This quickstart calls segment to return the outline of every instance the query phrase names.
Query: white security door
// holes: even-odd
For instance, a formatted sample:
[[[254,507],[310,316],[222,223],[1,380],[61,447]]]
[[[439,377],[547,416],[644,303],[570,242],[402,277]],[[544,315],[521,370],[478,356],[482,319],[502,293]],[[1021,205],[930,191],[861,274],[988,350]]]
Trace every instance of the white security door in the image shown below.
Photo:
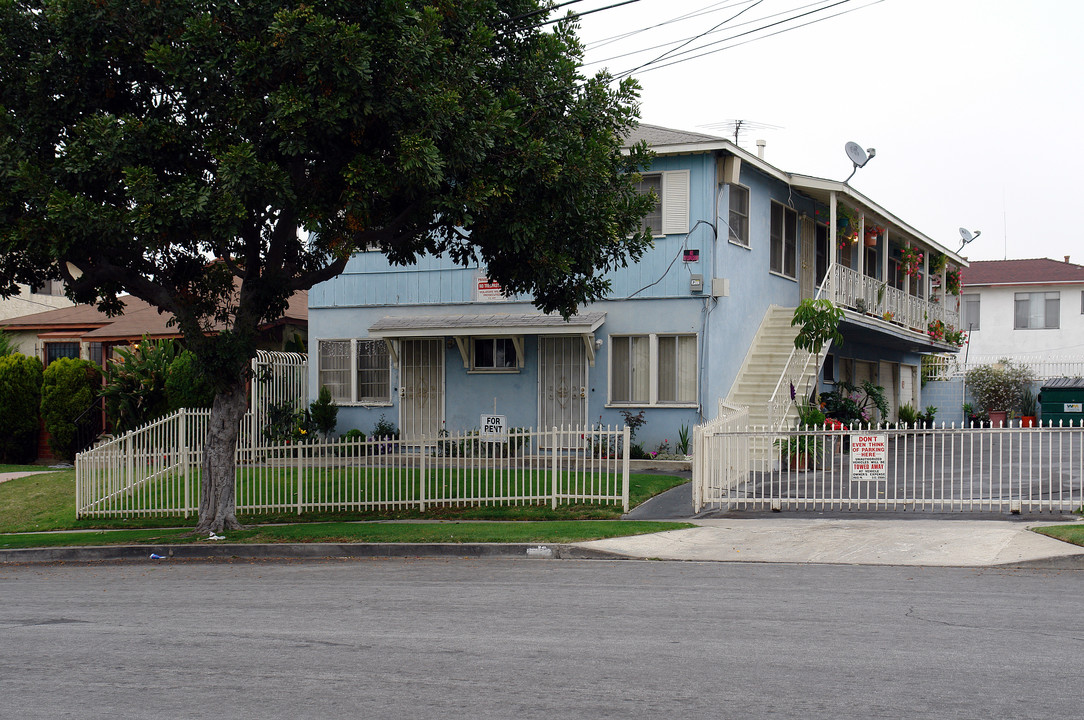
[[[879,362],[879,380],[878,384],[884,388],[884,394],[888,405],[889,411],[888,416],[884,418],[879,419],[883,422],[894,422],[898,416],[899,401],[898,386],[898,379],[897,375],[899,366],[895,363],[884,361]]]
[[[916,366],[904,365],[900,365],[900,389],[899,404],[908,404],[917,409],[918,407],[918,400],[916,392],[917,370]]]
[[[556,427],[585,427],[587,423],[587,363],[584,341],[581,337],[539,337],[539,430],[546,430]]]
[[[444,394],[443,339],[404,340],[401,347],[400,410],[400,424],[402,439],[406,441],[437,438],[442,428],[444,416]]]

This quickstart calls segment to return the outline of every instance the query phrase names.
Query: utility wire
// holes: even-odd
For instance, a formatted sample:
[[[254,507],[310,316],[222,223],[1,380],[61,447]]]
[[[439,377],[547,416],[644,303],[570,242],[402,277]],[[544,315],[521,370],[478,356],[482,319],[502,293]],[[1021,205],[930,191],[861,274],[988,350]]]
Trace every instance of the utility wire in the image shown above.
[[[718,2],[656,24],[633,30],[585,44],[589,49],[594,49],[655,29],[671,24],[703,15],[710,14],[734,5],[744,4],[750,0],[737,0],[737,2],[730,2],[730,0],[723,0],[723,2]],[[716,7],[720,5],[724,7]]]
[[[564,17],[548,20],[537,25],[532,29],[568,20],[574,20],[584,16],[638,2],[641,0],[625,0],[621,2],[599,8],[578,13],[571,14]]]
[[[875,0],[863,6],[842,11],[829,16],[815,19],[805,23],[786,28],[738,43],[699,54],[646,68],[637,72],[646,72],[652,70],[660,69],[727,50],[784,33],[867,8],[885,1],[886,0]],[[754,30],[696,48],[687,52],[694,52],[710,45],[714,45],[759,31]],[[782,21],[759,28],[761,30],[790,21]],[[834,5],[842,4],[851,0],[842,0]],[[812,13],[806,13],[795,17],[801,17]]]
[[[638,71],[643,68],[650,66],[664,59],[698,39],[735,19],[744,13],[762,3],[765,0],[757,0],[753,4],[741,10],[729,18],[711,28],[707,31],[691,38],[686,41],[681,45],[664,53],[656,58],[633,69],[616,75],[615,78],[619,79],[630,75]]]
[[[649,51],[667,47],[682,41],[679,39],[627,52],[599,60],[595,60],[584,63],[585,66],[599,64]],[[794,8],[789,9],[774,13],[755,19],[746,21],[733,26],[735,28],[742,27],[763,21],[764,20],[777,17],[808,8],[824,4],[828,0],[818,0],[818,1]],[[645,30],[654,28],[647,28],[630,33],[630,35]],[[719,30],[711,31],[707,34],[712,34],[723,30]]]

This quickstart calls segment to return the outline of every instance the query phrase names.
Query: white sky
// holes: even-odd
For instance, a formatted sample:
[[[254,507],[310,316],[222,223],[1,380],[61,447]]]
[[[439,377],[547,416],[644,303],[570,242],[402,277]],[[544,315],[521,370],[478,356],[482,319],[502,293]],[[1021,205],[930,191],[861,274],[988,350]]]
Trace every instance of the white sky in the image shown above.
[[[852,9],[856,11],[668,67],[635,74],[642,86],[641,120],[650,124],[727,136],[727,130],[703,126],[738,119],[779,127],[742,133],[739,144],[754,153],[758,137],[767,141],[765,159],[783,170],[843,181],[853,168],[842,147],[850,139],[878,154],[851,179],[851,186],[951,250],[959,248],[959,226],[983,233],[962,252],[971,259],[1051,257],[1084,264],[1084,242],[1075,211],[1081,193],[1071,175],[1084,167],[1084,40],[1084,2],[1069,0],[853,0],[767,32]],[[643,0],[582,18],[580,36],[587,45],[587,73],[607,66],[615,75],[654,59],[672,45],[644,52],[642,48],[692,37],[752,5],[755,0]],[[839,0],[765,0],[689,48],[775,21],[767,16],[804,7],[809,11]],[[710,8],[715,12],[647,31],[604,46],[594,44],[627,31],[651,26],[693,11]],[[587,0],[566,8],[578,13],[612,4],[619,0]],[[761,33],[712,47],[722,48],[766,33]],[[640,54],[605,60],[638,49]]]

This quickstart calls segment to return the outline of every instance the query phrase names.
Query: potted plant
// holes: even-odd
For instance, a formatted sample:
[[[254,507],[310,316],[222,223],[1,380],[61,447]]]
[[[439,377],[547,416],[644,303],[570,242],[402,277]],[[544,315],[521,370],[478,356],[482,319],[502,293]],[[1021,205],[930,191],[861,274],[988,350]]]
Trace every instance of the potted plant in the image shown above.
[[[1026,388],[1021,395],[1020,401],[1021,427],[1035,427],[1038,413],[1038,403],[1036,397],[1030,388]]]
[[[1004,357],[998,363],[983,365],[969,371],[965,377],[965,382],[975,403],[987,413],[993,427],[1000,427],[1005,425],[1010,411],[1014,411],[1019,408],[1024,391],[1029,390],[1034,380],[1033,373],[1029,367],[1020,363],[1015,363]]]
[[[905,274],[910,277],[916,277],[921,269],[924,254],[915,247],[905,247],[901,249],[901,266]]]

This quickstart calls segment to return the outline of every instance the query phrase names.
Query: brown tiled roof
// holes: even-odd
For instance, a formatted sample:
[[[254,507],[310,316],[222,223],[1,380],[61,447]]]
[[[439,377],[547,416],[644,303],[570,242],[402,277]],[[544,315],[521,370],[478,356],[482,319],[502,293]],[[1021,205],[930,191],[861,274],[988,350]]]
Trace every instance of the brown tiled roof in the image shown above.
[[[15,330],[37,330],[41,332],[64,330],[75,331],[88,341],[137,340],[145,335],[149,337],[178,337],[180,333],[178,327],[167,325],[173,314],[159,313],[158,309],[135,297],[124,296],[125,311],[119,316],[110,318],[93,306],[81,305],[38,313],[2,321],[0,325]],[[262,325],[266,328],[285,323],[300,325],[307,325],[307,291],[299,291],[291,297],[287,310],[279,319]]]
[[[962,282],[963,286],[1029,284],[1053,284],[1084,283],[1084,266],[1045,258],[1031,259],[988,261],[971,261],[968,268],[963,272]]]

